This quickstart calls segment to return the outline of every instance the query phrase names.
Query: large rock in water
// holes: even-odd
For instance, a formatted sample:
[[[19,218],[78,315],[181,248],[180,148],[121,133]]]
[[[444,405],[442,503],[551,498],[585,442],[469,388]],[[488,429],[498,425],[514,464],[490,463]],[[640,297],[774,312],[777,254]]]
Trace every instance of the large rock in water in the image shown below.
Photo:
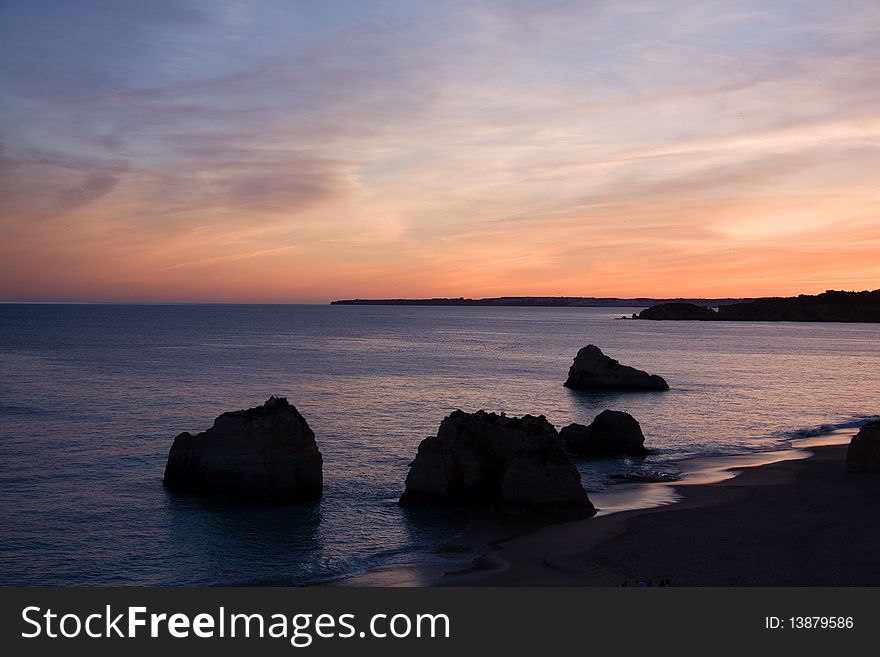
[[[621,411],[603,410],[590,425],[572,424],[563,428],[559,435],[568,451],[575,454],[594,457],[603,457],[625,455],[643,457],[648,454],[644,444],[644,437],[640,425],[630,414]]]
[[[568,378],[564,385],[570,388],[584,390],[659,391],[669,390],[669,386],[663,378],[628,366],[622,365],[616,360],[607,356],[595,345],[589,345],[579,350],[569,371]]]
[[[846,469],[851,472],[880,472],[880,421],[876,421],[863,426],[858,433],[850,442],[847,452]]]
[[[440,504],[488,505],[507,513],[531,513],[567,517],[588,517],[596,512],[582,485],[579,472],[566,453],[555,429],[543,416],[508,417],[482,411],[471,414],[456,410],[442,421],[437,434],[422,441],[406,479],[406,489],[399,501],[403,505]]]
[[[712,321],[717,319],[717,313],[710,308],[689,303],[677,302],[672,302],[655,305],[642,311],[633,317],[638,319],[655,320],[685,320]]]
[[[322,456],[316,444],[314,434],[301,414],[284,398],[272,397],[259,407],[224,413],[217,418],[211,428],[194,436],[185,432],[175,438],[169,454],[163,481],[169,489],[185,490],[264,503],[287,503],[320,497],[322,490]]]

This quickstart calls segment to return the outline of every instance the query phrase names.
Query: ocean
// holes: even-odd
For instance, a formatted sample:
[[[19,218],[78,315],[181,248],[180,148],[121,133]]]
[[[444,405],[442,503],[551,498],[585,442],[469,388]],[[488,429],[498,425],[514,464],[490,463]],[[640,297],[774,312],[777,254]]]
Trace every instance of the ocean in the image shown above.
[[[440,563],[452,557],[437,548],[473,523],[474,514],[455,510],[411,511],[395,504],[418,445],[454,409],[545,415],[558,429],[572,422],[589,423],[604,407],[628,411],[640,422],[651,454],[642,462],[620,459],[578,462],[587,491],[608,491],[610,474],[637,467],[674,472],[683,459],[784,449],[795,439],[861,423],[880,414],[880,324],[644,322],[618,320],[639,308],[529,308],[290,305],[5,305],[0,313],[0,585],[211,585],[327,583],[383,566]],[[175,434],[205,430],[221,412],[259,405],[271,395],[285,396],[307,417],[324,457],[325,492],[320,502],[291,507],[258,508],[170,493],[161,485],[166,456]],[[665,393],[591,394],[562,387],[576,350],[591,342],[622,362],[666,377],[672,389]]]

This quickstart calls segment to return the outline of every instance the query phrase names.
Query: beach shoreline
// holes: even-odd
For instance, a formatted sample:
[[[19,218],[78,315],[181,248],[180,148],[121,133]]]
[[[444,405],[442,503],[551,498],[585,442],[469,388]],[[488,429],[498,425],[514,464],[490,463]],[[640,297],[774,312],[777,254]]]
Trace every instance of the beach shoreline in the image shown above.
[[[854,432],[849,429],[792,441],[789,449],[729,456],[695,458],[682,462],[683,481],[671,483],[621,484],[604,493],[590,494],[600,511],[595,518],[541,526],[507,522],[489,515],[445,545],[460,551],[463,559],[455,564],[379,568],[335,583],[342,586],[607,586],[655,584],[668,578],[674,586],[767,586],[880,585],[880,572],[861,549],[862,543],[880,540],[880,529],[865,520],[864,500],[880,500],[880,478],[845,472],[846,447]]]
[[[584,521],[548,526],[539,531],[497,544],[492,552],[467,571],[444,574],[435,584],[445,586],[541,585],[546,586],[611,586],[648,584],[667,579],[677,586],[880,586],[880,572],[873,557],[864,550],[864,545],[876,545],[880,537],[880,528],[865,515],[872,501],[880,502],[880,477],[845,472],[845,445],[828,445],[809,448],[812,456],[743,468],[740,474],[720,482],[680,487],[682,499],[674,504],[616,513]]]

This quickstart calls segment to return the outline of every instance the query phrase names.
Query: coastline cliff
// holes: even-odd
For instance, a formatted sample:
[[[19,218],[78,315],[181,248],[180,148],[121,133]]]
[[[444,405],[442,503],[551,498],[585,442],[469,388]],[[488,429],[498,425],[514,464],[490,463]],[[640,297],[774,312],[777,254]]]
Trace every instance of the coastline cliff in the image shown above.
[[[709,307],[685,303],[670,303],[653,306],[632,317],[636,319],[648,320],[751,321],[839,322],[880,322],[880,289],[872,291],[851,292],[830,290],[817,295],[800,295],[796,297],[759,299],[754,301],[719,306],[717,310]]]

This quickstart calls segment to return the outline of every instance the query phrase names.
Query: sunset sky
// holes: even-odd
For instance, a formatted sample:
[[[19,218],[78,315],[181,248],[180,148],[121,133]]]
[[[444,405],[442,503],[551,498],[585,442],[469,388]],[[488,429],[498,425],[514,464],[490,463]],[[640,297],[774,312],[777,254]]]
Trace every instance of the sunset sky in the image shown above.
[[[333,298],[521,295],[740,296],[880,288],[880,7],[878,0],[825,2],[563,1],[237,1],[1,0],[0,22],[0,300],[323,302]]]

